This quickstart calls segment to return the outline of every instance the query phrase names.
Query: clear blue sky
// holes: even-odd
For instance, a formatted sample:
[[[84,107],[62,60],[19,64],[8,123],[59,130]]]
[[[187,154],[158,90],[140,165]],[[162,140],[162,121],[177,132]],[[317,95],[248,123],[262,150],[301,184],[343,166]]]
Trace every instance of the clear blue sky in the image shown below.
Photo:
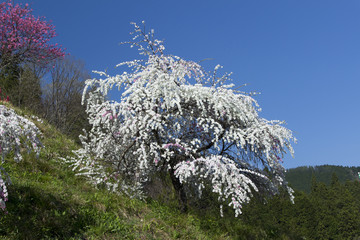
[[[360,1],[304,0],[248,0],[200,1],[176,0],[151,1],[147,0],[128,1],[104,0],[100,1],[68,0],[55,1],[43,0],[15,1],[15,3],[28,1],[34,10],[34,14],[53,21],[58,34],[56,41],[64,46],[70,54],[84,61],[88,70],[107,70],[111,73],[117,73],[113,66],[123,61],[133,59],[138,56],[136,50],[124,45],[119,46],[119,42],[130,40],[131,20],[139,23],[144,19],[148,28],[153,28],[158,38],[165,40],[166,53],[177,55],[185,59],[197,61],[207,58],[213,58],[205,64],[213,67],[221,63],[226,71],[234,72],[233,76],[235,85],[250,84],[242,90],[262,92],[256,98],[263,109],[262,116],[268,119],[285,120],[299,142],[295,146],[295,159],[286,156],[284,166],[288,168],[305,165],[332,164],[336,165],[359,166],[360,126]]]

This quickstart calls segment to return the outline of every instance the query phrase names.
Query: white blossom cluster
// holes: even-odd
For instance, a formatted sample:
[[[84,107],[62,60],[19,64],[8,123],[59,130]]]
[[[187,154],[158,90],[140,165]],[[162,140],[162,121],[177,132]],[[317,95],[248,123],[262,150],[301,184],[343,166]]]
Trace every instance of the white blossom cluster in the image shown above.
[[[297,141],[293,137],[291,131],[282,126],[283,122],[266,120],[257,115],[260,110],[258,104],[250,95],[235,90],[233,84],[229,84],[230,74],[217,77],[217,71],[221,68],[219,64],[211,74],[204,71],[199,63],[184,60],[180,57],[164,54],[164,47],[161,41],[154,39],[153,32],[148,33],[135,23],[135,36],[133,41],[142,39],[136,42],[131,42],[132,46],[137,46],[144,59],[125,62],[118,65],[118,67],[128,66],[131,70],[112,77],[100,71],[100,79],[87,79],[82,101],[86,103],[89,122],[92,126],[91,131],[81,138],[84,147],[75,152],[76,157],[68,159],[81,174],[89,177],[91,181],[97,184],[102,183],[113,189],[131,189],[133,193],[139,193],[143,183],[149,180],[153,172],[162,171],[171,173],[185,186],[190,180],[201,189],[203,180],[208,179],[212,184],[213,191],[219,194],[221,201],[229,200],[237,216],[241,211],[242,204],[248,201],[252,191],[258,191],[257,183],[270,185],[269,190],[286,184],[283,178],[284,169],[281,165],[281,159],[287,150],[293,155],[291,141]],[[107,100],[107,94],[115,87],[120,91],[118,100]],[[264,167],[269,170],[265,174]]]
[[[37,116],[33,115],[29,116],[26,115],[27,118],[32,119],[40,123],[44,123],[42,119]]]
[[[177,164],[175,172],[181,182],[186,182],[190,179],[196,177],[200,183],[198,185],[200,193],[205,184],[201,183],[205,181],[212,183],[212,191],[218,194],[218,200],[221,201],[231,200],[228,205],[233,207],[235,211],[235,216],[241,215],[241,209],[242,203],[251,201],[249,194],[252,190],[259,191],[256,185],[249,176],[253,175],[259,178],[268,179],[265,175],[259,173],[248,169],[240,168],[234,161],[218,155],[214,155],[206,158],[199,158],[192,161],[181,162]]]
[[[16,114],[14,110],[7,107],[3,105],[0,105],[0,151],[2,162],[3,164],[6,156],[11,152],[13,152],[15,161],[18,162],[22,160],[22,150],[25,149],[29,152],[34,151],[38,155],[42,146],[42,145],[38,137],[41,133],[34,123],[23,117]],[[10,179],[8,175],[0,165],[0,208],[4,209],[8,196],[6,184],[10,184]]]

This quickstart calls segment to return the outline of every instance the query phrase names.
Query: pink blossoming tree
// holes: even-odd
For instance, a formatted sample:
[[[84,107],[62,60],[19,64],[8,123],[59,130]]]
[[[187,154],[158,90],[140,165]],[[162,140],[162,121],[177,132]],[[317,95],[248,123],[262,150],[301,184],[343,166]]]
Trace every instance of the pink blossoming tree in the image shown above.
[[[50,40],[56,36],[55,27],[44,19],[40,17],[36,17],[31,14],[32,10],[28,7],[28,3],[24,6],[20,4],[14,5],[11,1],[7,1],[0,4],[0,70],[10,65],[18,65],[27,62],[34,62],[41,65],[45,65],[56,58],[64,56],[64,52],[62,48],[56,44],[51,44]]]
[[[185,211],[188,203],[189,196],[201,196],[202,191],[206,186],[219,196],[220,210],[225,203],[233,208],[236,215],[241,214],[241,206],[250,200],[253,191],[265,190],[275,194],[279,186],[283,186],[292,193],[283,177],[284,169],[281,164],[281,157],[288,151],[293,154],[291,142],[296,140],[292,135],[291,131],[282,126],[283,122],[277,121],[269,121],[259,116],[259,108],[256,102],[250,95],[236,90],[233,84],[228,84],[230,73],[218,77],[219,64],[210,75],[198,63],[170,55],[165,55],[162,41],[156,40],[152,30],[149,34],[135,23],[135,36],[130,44],[139,48],[142,59],[122,63],[117,66],[128,66],[131,70],[115,76],[110,76],[103,72],[99,72],[101,78],[87,80],[83,95],[92,128],[90,132],[81,137],[83,147],[75,152],[76,157],[67,159],[80,174],[88,177],[90,181],[96,184],[102,184],[115,191],[121,191],[138,196],[145,194],[144,185],[150,181],[152,176],[160,172],[168,175],[178,196],[181,209]],[[118,101],[108,100],[106,96],[113,87],[121,90]]]

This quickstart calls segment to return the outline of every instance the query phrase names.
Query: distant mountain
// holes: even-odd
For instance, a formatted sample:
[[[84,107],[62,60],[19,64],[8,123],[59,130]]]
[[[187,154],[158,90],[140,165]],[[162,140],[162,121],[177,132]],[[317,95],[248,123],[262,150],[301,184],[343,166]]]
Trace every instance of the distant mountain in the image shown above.
[[[329,186],[331,180],[332,174],[335,173],[341,183],[345,183],[347,181],[359,180],[358,172],[360,172],[360,167],[349,167],[330,165],[323,165],[319,166],[306,166],[289,169],[287,171],[285,174],[286,179],[295,190],[300,190],[309,193],[311,188],[311,181],[313,174],[316,178],[317,182],[322,182]]]

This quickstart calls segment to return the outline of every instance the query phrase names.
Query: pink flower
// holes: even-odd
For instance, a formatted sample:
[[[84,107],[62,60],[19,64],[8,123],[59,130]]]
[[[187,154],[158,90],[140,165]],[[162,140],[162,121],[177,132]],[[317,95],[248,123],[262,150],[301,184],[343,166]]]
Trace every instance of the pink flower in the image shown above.
[[[23,5],[19,4],[13,5],[11,0],[9,0],[0,4],[0,19],[1,23],[0,34],[0,48],[2,51],[6,51],[6,56],[10,59],[20,51],[25,53],[16,59],[21,62],[30,61],[39,61],[39,53],[42,53],[41,61],[45,64],[48,61],[64,56],[63,50],[47,43],[56,35],[54,26],[44,20],[44,18],[36,17],[31,14],[32,9],[30,9],[28,4]]]

